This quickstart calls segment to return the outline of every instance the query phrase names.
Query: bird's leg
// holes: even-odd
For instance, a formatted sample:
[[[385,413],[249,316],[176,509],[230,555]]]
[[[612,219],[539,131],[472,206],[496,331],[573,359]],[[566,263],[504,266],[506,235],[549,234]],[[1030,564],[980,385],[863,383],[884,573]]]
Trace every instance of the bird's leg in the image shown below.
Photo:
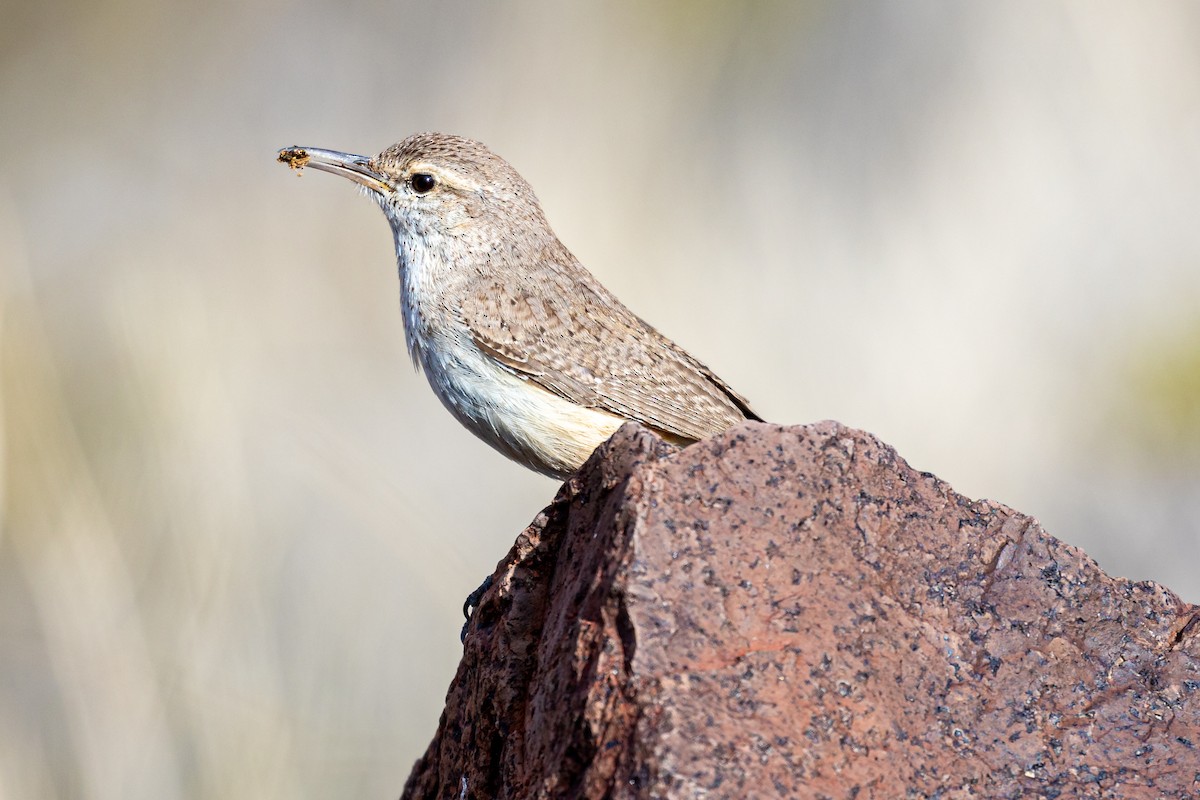
[[[460,635],[460,641],[465,641],[468,625],[474,610],[477,609],[483,596],[493,584],[493,575],[488,575],[479,586],[468,595],[464,601],[463,608],[463,614],[466,621],[463,626]]]

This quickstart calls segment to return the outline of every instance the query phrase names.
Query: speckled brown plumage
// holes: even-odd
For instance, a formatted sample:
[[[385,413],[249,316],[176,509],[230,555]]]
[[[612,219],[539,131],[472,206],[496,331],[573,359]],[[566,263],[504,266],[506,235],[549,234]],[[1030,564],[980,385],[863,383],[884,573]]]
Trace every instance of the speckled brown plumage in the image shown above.
[[[424,369],[438,397],[468,428],[510,457],[551,475],[567,475],[624,420],[641,422],[675,443],[688,443],[714,435],[744,419],[759,419],[745,400],[703,364],[634,314],[586,271],[553,233],[530,186],[509,164],[476,141],[444,134],[416,134],[370,159],[311,148],[288,149],[289,164],[300,154],[308,166],[347,176],[368,188],[392,223],[400,271],[406,335],[413,358]],[[536,395],[544,392],[569,403],[569,407]],[[562,426],[547,417],[563,416]]]

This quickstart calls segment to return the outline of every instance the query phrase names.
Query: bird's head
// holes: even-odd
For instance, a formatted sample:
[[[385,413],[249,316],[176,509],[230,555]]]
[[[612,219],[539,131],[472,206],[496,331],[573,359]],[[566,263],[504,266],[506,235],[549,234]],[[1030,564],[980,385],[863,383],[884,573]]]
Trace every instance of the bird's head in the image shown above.
[[[346,177],[360,185],[380,205],[400,240],[431,245],[453,239],[468,249],[503,249],[506,242],[515,244],[550,233],[541,209],[529,184],[505,161],[480,143],[455,135],[420,132],[370,157],[317,148],[295,147],[280,151],[278,159],[294,168],[310,167]]]

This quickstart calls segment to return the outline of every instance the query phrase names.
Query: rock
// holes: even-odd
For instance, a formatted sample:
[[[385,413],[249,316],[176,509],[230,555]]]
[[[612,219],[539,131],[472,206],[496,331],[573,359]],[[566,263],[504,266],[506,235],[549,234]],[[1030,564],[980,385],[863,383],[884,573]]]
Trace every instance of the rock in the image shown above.
[[[833,798],[1200,797],[1200,611],[1160,586],[1108,577],[1086,554],[1047,535],[1035,520],[994,502],[965,499],[933,475],[915,472],[890,448],[868,434],[829,422],[791,428],[751,422],[678,452],[636,426],[624,426],[565,487],[514,544],[475,614],[435,738],[408,778],[405,798]]]

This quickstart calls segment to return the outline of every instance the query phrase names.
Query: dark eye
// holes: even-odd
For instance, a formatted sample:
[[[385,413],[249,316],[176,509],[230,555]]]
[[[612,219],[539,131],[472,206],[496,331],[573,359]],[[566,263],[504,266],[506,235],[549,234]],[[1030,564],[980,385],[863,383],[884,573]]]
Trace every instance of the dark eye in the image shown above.
[[[431,175],[427,173],[414,173],[411,177],[410,181],[413,189],[417,194],[424,195],[431,191],[436,186],[436,179]]]

